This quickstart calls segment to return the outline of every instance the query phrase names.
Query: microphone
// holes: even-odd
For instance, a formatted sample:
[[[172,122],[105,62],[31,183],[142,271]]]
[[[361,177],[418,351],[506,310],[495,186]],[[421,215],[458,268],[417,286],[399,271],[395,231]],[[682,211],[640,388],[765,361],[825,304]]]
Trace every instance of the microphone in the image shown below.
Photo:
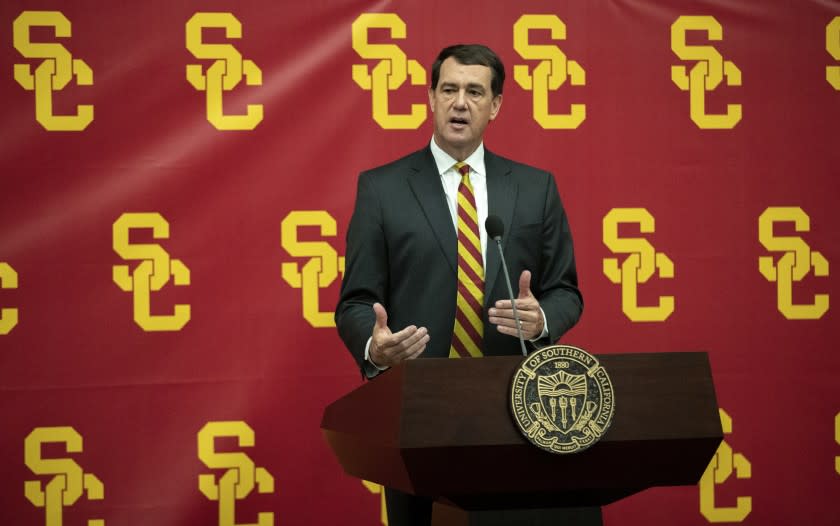
[[[523,356],[527,356],[527,352],[521,328],[521,322],[519,318],[509,276],[508,268],[505,261],[501,244],[501,240],[504,233],[504,225],[501,219],[495,215],[489,215],[485,222],[485,229],[489,238],[495,241],[498,248],[507,287],[512,305],[518,336],[520,343]]]

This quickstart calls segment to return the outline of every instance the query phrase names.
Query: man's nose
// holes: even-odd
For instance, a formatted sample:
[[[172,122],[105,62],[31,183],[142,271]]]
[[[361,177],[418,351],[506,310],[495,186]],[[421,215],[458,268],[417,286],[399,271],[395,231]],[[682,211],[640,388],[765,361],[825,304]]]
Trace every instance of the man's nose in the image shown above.
[[[458,90],[455,101],[455,106],[460,109],[461,108],[466,108],[466,94],[465,90]]]

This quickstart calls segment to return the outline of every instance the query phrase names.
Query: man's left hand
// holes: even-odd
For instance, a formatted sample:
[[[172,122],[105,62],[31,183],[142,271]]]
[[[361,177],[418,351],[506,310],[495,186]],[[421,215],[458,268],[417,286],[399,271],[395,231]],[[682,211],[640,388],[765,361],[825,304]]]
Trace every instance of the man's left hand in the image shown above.
[[[520,319],[523,338],[529,340],[536,338],[541,335],[544,327],[544,321],[538,300],[532,293],[530,288],[531,271],[524,270],[519,279],[519,294],[515,301],[518,315]],[[494,307],[489,309],[489,322],[497,326],[499,332],[516,337],[517,333],[512,303],[510,300],[500,300],[495,303]]]

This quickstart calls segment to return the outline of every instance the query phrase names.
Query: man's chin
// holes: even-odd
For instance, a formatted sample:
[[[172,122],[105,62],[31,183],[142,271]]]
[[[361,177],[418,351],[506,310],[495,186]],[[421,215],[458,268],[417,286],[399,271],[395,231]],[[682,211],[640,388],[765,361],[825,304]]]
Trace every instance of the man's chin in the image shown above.
[[[454,133],[450,132],[443,134],[442,138],[445,143],[454,148],[462,148],[466,147],[470,145],[472,141],[472,137],[465,132]]]

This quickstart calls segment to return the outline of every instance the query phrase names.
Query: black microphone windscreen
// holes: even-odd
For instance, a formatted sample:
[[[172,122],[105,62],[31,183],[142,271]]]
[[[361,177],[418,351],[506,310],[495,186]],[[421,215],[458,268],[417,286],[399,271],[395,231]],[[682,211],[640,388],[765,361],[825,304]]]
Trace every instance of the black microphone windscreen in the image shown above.
[[[487,232],[489,237],[494,240],[500,239],[504,233],[504,225],[502,221],[498,216],[494,215],[489,215],[485,222],[485,228]]]

